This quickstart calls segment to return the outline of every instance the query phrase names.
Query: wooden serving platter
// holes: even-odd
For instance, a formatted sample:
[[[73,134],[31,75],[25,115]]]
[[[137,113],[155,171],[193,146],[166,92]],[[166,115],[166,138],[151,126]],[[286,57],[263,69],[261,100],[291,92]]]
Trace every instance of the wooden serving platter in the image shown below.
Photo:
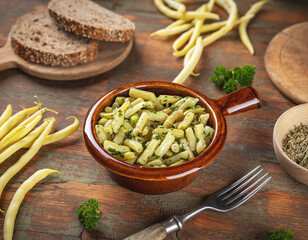
[[[274,37],[267,48],[265,56],[265,67],[272,81],[280,91],[294,102],[299,104],[308,102],[308,22],[303,22],[292,26],[283,30]]]
[[[133,43],[133,39],[128,42],[124,43],[99,42],[99,50],[95,61],[91,63],[74,67],[65,68],[59,67],[54,67],[37,64],[28,62],[14,53],[14,51],[11,46],[10,35],[4,47],[0,48],[0,71],[7,69],[14,68],[18,68],[27,73],[36,77],[45,79],[61,81],[66,80],[76,80],[90,77],[98,75],[106,72],[116,67],[127,57],[130,52],[132,48]]]

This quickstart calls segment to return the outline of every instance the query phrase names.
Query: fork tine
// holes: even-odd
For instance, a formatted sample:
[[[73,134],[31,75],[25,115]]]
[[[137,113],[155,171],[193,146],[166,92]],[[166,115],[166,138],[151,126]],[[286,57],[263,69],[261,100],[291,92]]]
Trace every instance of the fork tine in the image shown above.
[[[216,194],[219,196],[220,196],[228,191],[232,189],[238,185],[246,179],[251,175],[258,169],[260,168],[260,165],[258,166],[247,174],[240,179],[228,186]]]
[[[259,171],[250,178],[244,182],[232,191],[221,200],[224,200],[230,197],[236,193],[244,187],[249,183],[260,174],[263,170],[262,168],[260,171]]]
[[[247,188],[232,198],[228,200],[230,201],[227,202],[227,206],[228,205],[232,202],[236,200],[242,196],[250,190],[255,186],[263,179],[269,174],[267,173],[264,175],[259,179]]]
[[[254,190],[239,201],[235,203],[233,203],[235,204],[231,206],[230,210],[239,206],[245,202],[249,199],[263,187],[271,178],[272,177],[268,177],[267,179]]]

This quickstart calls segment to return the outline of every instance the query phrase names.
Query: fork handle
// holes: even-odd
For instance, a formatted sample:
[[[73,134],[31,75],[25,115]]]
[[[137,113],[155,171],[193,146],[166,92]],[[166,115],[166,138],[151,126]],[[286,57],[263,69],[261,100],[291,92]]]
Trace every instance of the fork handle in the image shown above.
[[[125,240],[163,240],[167,235],[167,233],[164,227],[159,223],[157,223],[139,232],[124,239]]]

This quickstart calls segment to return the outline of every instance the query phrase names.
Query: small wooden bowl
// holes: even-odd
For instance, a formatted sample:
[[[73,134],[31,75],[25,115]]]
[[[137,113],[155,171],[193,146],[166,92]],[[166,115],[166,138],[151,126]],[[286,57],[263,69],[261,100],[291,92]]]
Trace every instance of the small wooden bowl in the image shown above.
[[[121,185],[136,192],[151,194],[160,194],[175,191],[184,187],[191,183],[197,176],[202,169],[215,159],[222,149],[226,139],[227,131],[226,122],[224,116],[232,115],[262,106],[261,101],[257,91],[251,87],[246,87],[217,100],[211,100],[199,92],[186,86],[168,82],[156,81],[151,82],[141,82],[129,84],[118,88],[104,95],[96,102],[92,106],[89,110],[86,117],[83,132],[84,141],[90,153],[94,158],[98,162],[108,170],[112,178]],[[151,91],[157,94],[165,94],[185,96],[191,96],[199,99],[198,104],[205,108],[208,113],[210,113],[209,125],[215,129],[215,133],[211,143],[204,152],[192,160],[181,165],[163,168],[152,168],[133,165],[124,162],[117,159],[104,150],[97,140],[94,129],[95,124],[97,124],[99,117],[99,113],[107,106],[111,106],[114,100],[118,96],[128,96],[128,92],[133,87],[145,90]]]
[[[278,119],[275,124],[273,132],[273,140],[274,150],[277,158],[283,168],[292,176],[297,180],[307,185],[308,185],[308,169],[307,169],[292,161],[285,153],[282,149],[282,141],[285,137],[289,130],[294,129],[294,126],[298,126],[301,123],[307,126],[308,122],[308,103],[302,104],[291,108],[283,113]]]

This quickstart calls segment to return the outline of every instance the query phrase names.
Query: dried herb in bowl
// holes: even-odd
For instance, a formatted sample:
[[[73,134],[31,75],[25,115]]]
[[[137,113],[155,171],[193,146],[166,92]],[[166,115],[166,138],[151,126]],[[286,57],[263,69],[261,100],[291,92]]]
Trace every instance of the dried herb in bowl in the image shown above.
[[[285,138],[283,139],[282,144],[282,148],[283,150],[291,160],[300,165],[308,169],[308,125],[303,125],[302,122],[299,126],[295,126],[295,128],[289,131]]]

